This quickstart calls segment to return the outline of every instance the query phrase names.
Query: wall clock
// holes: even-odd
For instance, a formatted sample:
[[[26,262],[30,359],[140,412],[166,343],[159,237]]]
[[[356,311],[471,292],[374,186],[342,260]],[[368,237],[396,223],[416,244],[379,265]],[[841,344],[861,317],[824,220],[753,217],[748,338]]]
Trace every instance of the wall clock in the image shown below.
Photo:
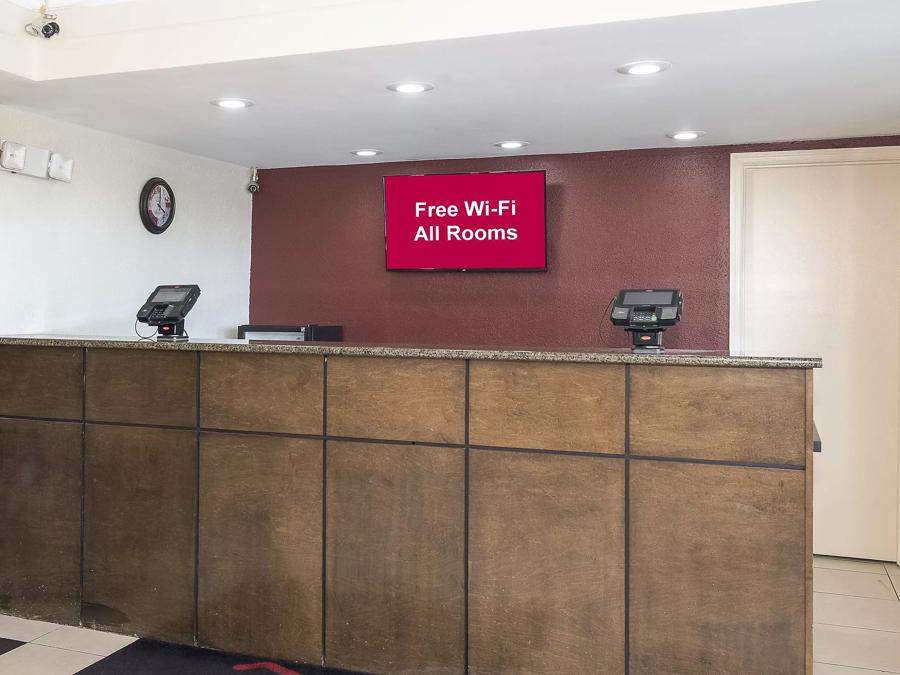
[[[166,230],[174,220],[176,203],[174,192],[165,180],[157,176],[147,181],[140,194],[139,209],[142,222],[145,228],[153,234],[160,234]]]

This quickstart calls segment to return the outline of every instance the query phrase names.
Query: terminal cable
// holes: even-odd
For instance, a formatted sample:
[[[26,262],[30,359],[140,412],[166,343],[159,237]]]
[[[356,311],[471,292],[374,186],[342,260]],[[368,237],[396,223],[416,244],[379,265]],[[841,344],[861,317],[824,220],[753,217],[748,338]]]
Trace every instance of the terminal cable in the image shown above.
[[[604,333],[604,327],[607,324],[602,320],[598,330],[601,344],[602,347],[605,338]],[[610,309],[615,301],[616,296],[614,295],[609,302],[604,312],[603,316],[608,319],[610,311]]]
[[[138,329],[138,321],[139,320],[135,319],[134,327],[134,331],[140,340],[152,340],[156,334],[145,335],[141,335]]]

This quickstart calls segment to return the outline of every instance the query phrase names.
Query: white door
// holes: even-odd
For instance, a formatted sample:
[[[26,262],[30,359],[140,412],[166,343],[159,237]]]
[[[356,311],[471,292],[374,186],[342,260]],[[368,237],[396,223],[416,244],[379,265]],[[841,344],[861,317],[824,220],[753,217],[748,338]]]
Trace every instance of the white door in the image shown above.
[[[731,349],[764,354],[817,353],[823,357],[824,367],[814,373],[814,416],[823,444],[823,453],[814,457],[814,552],[822,554],[896,561],[898,557],[900,414],[900,147],[740,154],[732,155],[732,264]]]

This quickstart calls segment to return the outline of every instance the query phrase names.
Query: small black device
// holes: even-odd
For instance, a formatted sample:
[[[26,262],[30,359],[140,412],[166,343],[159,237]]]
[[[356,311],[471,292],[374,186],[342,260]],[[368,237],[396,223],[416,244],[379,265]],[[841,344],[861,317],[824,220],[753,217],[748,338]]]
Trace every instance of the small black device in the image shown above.
[[[60,29],[59,24],[55,21],[50,21],[43,25],[41,29],[41,34],[44,39],[49,39],[60,33]]]
[[[339,325],[321,325],[317,324],[295,325],[247,324],[238,326],[238,339],[285,341],[295,340],[300,341],[318,341],[339,342],[343,340],[343,327]]]
[[[683,304],[683,295],[679,289],[622,289],[613,300],[610,319],[614,325],[622,327],[632,335],[633,351],[662,351],[662,334],[668,328],[677,324],[681,319]]]
[[[198,285],[163,285],[157,287],[150,295],[137,314],[137,321],[157,327],[157,340],[187,340],[188,337],[184,330],[184,319],[202,293]]]

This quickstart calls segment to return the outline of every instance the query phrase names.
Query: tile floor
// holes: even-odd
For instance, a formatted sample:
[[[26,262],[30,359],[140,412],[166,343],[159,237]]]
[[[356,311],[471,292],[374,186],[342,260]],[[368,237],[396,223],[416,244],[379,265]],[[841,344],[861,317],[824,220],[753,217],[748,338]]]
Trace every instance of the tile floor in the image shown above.
[[[133,642],[135,638],[91,630],[0,615],[0,675],[72,675]]]
[[[872,675],[879,672],[900,673],[900,568],[896,564],[821,557],[814,559],[814,637],[814,675]]]
[[[879,672],[900,674],[900,566],[874,562],[822,557],[816,557],[814,564],[814,675],[872,675]],[[134,638],[91,630],[0,615],[0,675],[73,675],[132,643]]]

